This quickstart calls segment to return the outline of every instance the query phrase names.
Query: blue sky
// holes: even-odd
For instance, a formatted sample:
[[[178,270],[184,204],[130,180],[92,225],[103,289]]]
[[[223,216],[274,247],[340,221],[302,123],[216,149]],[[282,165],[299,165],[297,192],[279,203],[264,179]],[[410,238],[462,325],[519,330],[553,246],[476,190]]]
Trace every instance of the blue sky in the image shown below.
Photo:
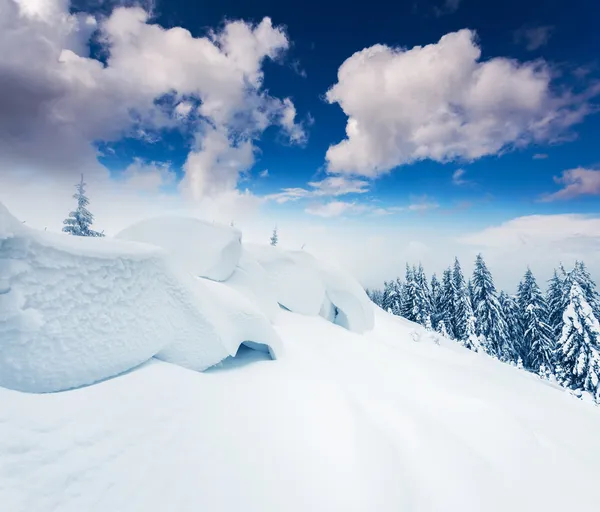
[[[0,198],[32,224],[56,226],[74,178],[84,171],[96,198],[96,218],[111,233],[133,219],[166,211],[183,211],[240,224],[260,238],[276,224],[288,230],[290,246],[310,237],[312,224],[330,230],[312,245],[355,270],[360,268],[362,257],[347,262],[348,240],[369,232],[398,244],[379,251],[396,255],[385,263],[369,259],[381,272],[362,281],[372,282],[403,267],[405,258],[422,259],[439,272],[442,252],[447,261],[457,253],[469,258],[480,249],[501,266],[509,254],[522,253],[517,265],[505,272],[505,281],[531,260],[545,276],[552,267],[541,255],[551,253],[556,259],[599,259],[600,158],[598,151],[600,88],[599,34],[596,27],[600,5],[592,0],[479,2],[472,0],[373,1],[358,7],[336,1],[293,4],[272,1],[222,2],[78,0],[0,0],[5,15],[0,71],[10,79],[0,89],[1,176],[5,186]]]
[[[456,3],[456,10],[439,2],[371,2],[363,8],[350,8],[343,2],[304,4],[226,1],[216,3],[156,2],[153,21],[167,28],[181,25],[199,37],[231,18],[257,22],[269,15],[275,24],[285,26],[292,47],[279,62],[266,62],[264,86],[272,95],[292,97],[300,119],[314,121],[307,126],[308,142],[302,146],[285,144],[275,129],[267,130],[257,144],[259,152],[247,179],[239,185],[259,195],[275,193],[284,187],[300,187],[324,175],[325,154],[329,146],[343,139],[346,117],[338,106],[326,103],[322,97],[335,82],[339,65],[355,52],[378,43],[408,48],[437,42],[442,35],[464,28],[471,28],[477,32],[484,59],[501,56],[526,61],[544,59],[553,65],[557,74],[556,85],[582,89],[598,74],[597,49],[600,45],[600,36],[594,26],[600,10],[595,2],[580,0],[572,1],[480,2],[465,0]],[[553,178],[568,169],[579,167],[594,168],[600,161],[596,145],[600,116],[591,115],[569,130],[570,142],[535,144],[474,160],[458,159],[443,164],[427,160],[397,167],[372,183],[370,193],[348,197],[358,201],[378,201],[387,206],[403,205],[426,196],[445,209],[463,209],[466,217],[474,209],[487,220],[537,213],[592,213],[598,210],[598,197],[584,195],[565,201],[539,202],[540,196],[560,189]],[[146,144],[133,140],[117,142],[111,146],[117,153],[102,161],[117,173],[137,158],[170,162],[180,175],[189,147],[185,138],[165,132],[162,143]],[[537,43],[530,43],[527,30],[545,33]],[[459,169],[464,170],[462,184],[456,185],[451,176]],[[574,70],[589,70],[585,81],[573,75]],[[268,179],[259,179],[258,174],[268,168]],[[295,203],[292,209],[301,209],[305,205]]]

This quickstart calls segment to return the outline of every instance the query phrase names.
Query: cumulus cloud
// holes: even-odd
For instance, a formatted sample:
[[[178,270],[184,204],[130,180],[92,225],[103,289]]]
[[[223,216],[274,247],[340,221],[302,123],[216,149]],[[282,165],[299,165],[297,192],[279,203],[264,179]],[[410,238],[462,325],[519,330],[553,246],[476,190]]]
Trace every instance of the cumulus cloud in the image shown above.
[[[329,103],[337,103],[347,116],[346,139],[328,149],[326,156],[328,170],[333,173],[343,173],[374,177],[401,165],[425,159],[446,162],[454,160],[473,160],[537,142],[544,142],[556,139],[591,111],[587,100],[600,89],[594,88],[579,96],[569,92],[557,93],[553,86],[551,69],[544,61],[522,62],[505,58],[495,58],[483,61],[475,33],[468,29],[444,35],[436,44],[405,49],[376,45],[358,52],[346,60],[338,70],[338,81],[327,92],[326,98]]]
[[[562,176],[553,178],[556,183],[563,185],[563,188],[556,192],[542,197],[542,201],[568,200],[584,195],[600,195],[600,170],[587,169],[579,167],[577,168],[563,171]]]
[[[194,134],[194,143],[185,166],[186,175],[182,186],[191,197],[197,198],[230,190],[236,186],[240,174],[253,163],[256,141],[268,126],[278,125],[292,142],[304,142],[305,131],[296,121],[296,110],[290,99],[270,96],[263,88],[263,64],[266,59],[276,60],[290,46],[285,32],[266,18],[256,24],[233,20],[205,37],[193,37],[190,32],[180,27],[166,29],[150,22],[149,13],[140,7],[116,7],[104,17],[82,13],[70,14],[68,0],[0,0],[0,173],[17,171],[37,174],[68,182],[82,170],[89,179],[108,179],[107,171],[97,161],[96,142],[118,140],[124,136],[141,138],[147,142],[157,141],[162,130],[174,128],[184,121]],[[106,62],[90,57],[88,43],[93,32],[102,48]]]
[[[523,44],[528,51],[534,51],[547,44],[554,30],[554,27],[550,25],[540,25],[536,26],[523,26],[514,32],[514,41],[518,44]]]

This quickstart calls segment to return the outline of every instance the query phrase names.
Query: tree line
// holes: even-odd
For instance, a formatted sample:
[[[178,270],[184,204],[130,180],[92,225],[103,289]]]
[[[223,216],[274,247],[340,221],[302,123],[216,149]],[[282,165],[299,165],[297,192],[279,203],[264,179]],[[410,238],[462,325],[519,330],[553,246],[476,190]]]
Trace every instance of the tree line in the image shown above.
[[[441,282],[435,274],[428,280],[421,264],[411,267],[407,264],[404,278],[385,282],[383,289],[367,290],[369,297],[384,310],[406,318],[458,342],[470,350],[484,352],[504,362],[521,367],[546,379],[554,380],[579,394],[584,391],[589,392],[596,401],[600,401],[600,299],[596,286],[583,262],[576,262],[574,268],[568,271],[561,264],[549,281],[546,293],[542,292],[531,270],[527,269],[515,296],[496,289],[492,276],[481,254],[476,257],[472,278],[466,281],[458,258],[443,272]]]

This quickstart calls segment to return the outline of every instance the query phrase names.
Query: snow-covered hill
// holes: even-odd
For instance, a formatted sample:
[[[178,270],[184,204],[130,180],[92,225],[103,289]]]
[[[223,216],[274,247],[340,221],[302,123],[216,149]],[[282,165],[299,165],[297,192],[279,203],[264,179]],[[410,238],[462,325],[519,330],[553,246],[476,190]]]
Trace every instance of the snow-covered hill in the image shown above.
[[[234,250],[225,242],[228,258],[237,251],[239,255],[224,283],[199,278],[188,269],[174,268],[169,250],[115,240],[83,240],[34,232],[14,223],[0,206],[0,385],[0,449],[0,510],[12,512],[81,511],[119,511],[369,512],[598,511],[599,503],[595,489],[600,475],[600,409],[533,375],[471,351],[366,303],[350,278],[303,255],[271,248]],[[94,367],[104,371],[114,349],[130,350],[129,335],[142,328],[135,320],[135,313],[158,324],[156,337],[149,328],[136,335],[135,354],[180,348],[185,357],[173,364],[152,356],[116,376],[113,366],[101,382],[60,393],[24,393],[18,382],[49,385],[65,386],[51,369],[57,363],[71,380],[101,351],[103,359]],[[80,289],[95,314],[119,315],[111,298],[132,278],[142,279],[139,266],[154,276],[151,301],[142,294],[117,303],[133,318],[134,328],[104,331],[73,307],[73,315],[52,317],[66,297]],[[222,351],[221,362],[202,372],[189,369],[204,344]],[[181,320],[211,326],[205,333],[177,332]],[[74,357],[69,347],[76,327],[81,348]],[[271,329],[269,343],[247,334]],[[275,355],[257,349],[272,342]],[[185,303],[190,317],[174,314]],[[159,321],[169,317],[171,333]]]

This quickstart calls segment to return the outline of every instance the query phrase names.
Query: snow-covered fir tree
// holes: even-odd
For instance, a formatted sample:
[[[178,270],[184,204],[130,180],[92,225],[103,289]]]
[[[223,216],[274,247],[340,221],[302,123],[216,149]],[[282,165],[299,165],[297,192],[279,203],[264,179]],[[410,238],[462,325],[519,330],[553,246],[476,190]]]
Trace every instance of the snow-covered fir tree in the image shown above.
[[[401,290],[401,284],[398,279],[395,281],[385,282],[381,302],[381,307],[386,311],[393,314],[398,315],[400,314]]]
[[[596,318],[600,318],[600,298],[596,289],[596,285],[586,267],[583,261],[576,261],[573,272],[575,277],[579,283],[585,296],[586,300],[592,309]]]
[[[416,321],[428,329],[432,329],[432,324],[431,317],[432,311],[431,294],[426,276],[422,265],[420,262],[418,268],[414,269],[413,270],[417,287],[417,305],[419,312],[417,316],[418,320]]]
[[[561,264],[558,271],[555,268],[553,276],[549,281],[546,296],[546,301],[549,313],[548,322],[552,330],[553,340],[558,340],[562,334],[563,320],[563,314],[568,303],[568,296],[569,290],[565,290],[565,286],[564,282],[566,274]]]
[[[77,200],[77,208],[69,213],[69,217],[63,221],[64,226],[62,231],[69,234],[77,236],[98,237],[106,236],[101,232],[94,231],[89,227],[93,224],[94,218],[87,208],[89,201],[85,194],[85,188],[86,184],[82,173],[81,180],[76,186],[77,191],[72,197]]]
[[[274,228],[270,239],[270,245],[272,246],[276,246],[278,242],[278,232],[277,228]]]
[[[552,329],[549,324],[549,310],[545,299],[529,267],[518,288],[518,301],[522,331],[522,341],[519,353],[526,368],[545,377],[549,376],[554,373],[556,344]]]
[[[433,330],[437,330],[437,325],[440,320],[441,308],[441,299],[442,291],[441,284],[438,279],[434,272],[431,279],[430,289],[431,305],[431,322]]]
[[[508,337],[512,342],[514,348],[518,356],[516,361],[523,360],[523,355],[528,352],[522,345],[523,335],[521,313],[516,297],[509,295],[505,292],[501,291],[498,297],[508,329]]]
[[[570,286],[569,297],[569,302],[563,314],[563,324],[562,335],[558,342],[558,358],[560,366],[559,381],[565,386],[575,390],[589,391],[598,401],[600,397],[600,324],[586,298],[585,293],[577,279],[566,279]]]
[[[508,329],[498,297],[491,273],[487,267],[481,254],[477,254],[472,278],[473,308],[476,320],[476,333],[482,341],[482,345],[488,354],[507,361],[517,361],[517,355],[511,342],[508,338]]]
[[[414,271],[407,263],[406,268],[404,285],[401,300],[400,312],[403,317],[411,321],[417,322],[418,311],[417,284],[415,278]]]
[[[452,339],[455,339],[454,321],[455,317],[454,304],[454,297],[455,293],[454,288],[454,283],[452,277],[452,272],[450,268],[443,271],[440,296],[438,308],[439,314],[438,322],[436,327],[436,331],[447,336]],[[446,333],[445,335],[442,330]]]
[[[382,307],[383,299],[383,293],[381,290],[377,289],[371,289],[367,288],[365,291],[367,295],[373,303],[380,307]]]
[[[481,348],[481,344],[476,332],[476,320],[473,311],[472,306],[467,287],[458,259],[456,257],[452,273],[452,278],[454,291],[453,304],[453,311],[454,315],[453,324],[455,337],[466,347],[477,352]]]

